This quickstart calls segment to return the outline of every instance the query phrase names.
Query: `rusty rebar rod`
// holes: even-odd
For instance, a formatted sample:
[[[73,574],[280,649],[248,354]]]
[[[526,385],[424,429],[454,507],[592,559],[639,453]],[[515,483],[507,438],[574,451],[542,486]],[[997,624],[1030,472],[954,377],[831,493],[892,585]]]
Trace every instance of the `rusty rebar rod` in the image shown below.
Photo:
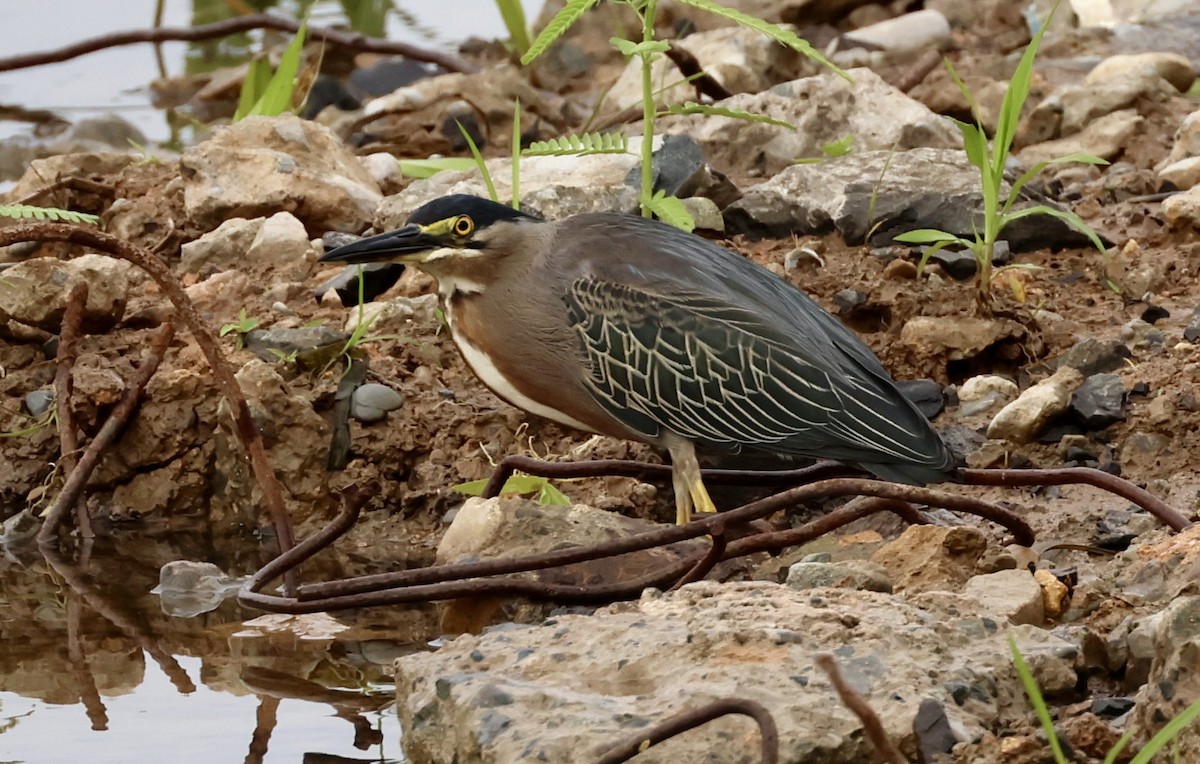
[[[598,760],[598,764],[622,764],[652,746],[726,715],[745,715],[755,721],[760,731],[760,753],[762,764],[776,764],[779,760],[779,743],[777,726],[770,712],[758,702],[743,698],[725,698],[695,709],[679,713],[643,732],[637,734],[605,751]]]
[[[56,414],[60,446],[59,466],[63,475],[70,475],[75,469],[79,446],[78,433],[71,402],[73,391],[73,370],[78,354],[77,347],[90,288],[85,280],[72,286],[62,320],[56,357],[56,370],[54,383]],[[76,525],[82,538],[92,538],[93,534],[85,503],[81,494],[75,502]]]
[[[112,444],[123,430],[139,404],[145,388],[157,369],[174,334],[173,326],[165,323],[156,334],[133,378],[129,383],[121,399],[110,413],[93,440],[89,444],[68,476],[57,498],[49,510],[37,536],[38,544],[50,544],[55,542],[57,531],[67,513],[80,499],[87,482],[105,450]]]

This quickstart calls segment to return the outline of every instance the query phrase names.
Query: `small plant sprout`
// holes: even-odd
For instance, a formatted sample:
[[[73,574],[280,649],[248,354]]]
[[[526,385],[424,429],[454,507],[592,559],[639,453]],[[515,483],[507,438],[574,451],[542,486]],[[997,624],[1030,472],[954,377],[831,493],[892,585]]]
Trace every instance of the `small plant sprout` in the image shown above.
[[[1022,109],[1031,89],[1034,59],[1043,36],[1057,8],[1057,2],[1045,21],[1034,35],[1017,65],[1004,97],[990,151],[978,104],[948,59],[943,63],[969,105],[974,119],[973,123],[954,120],[962,135],[964,150],[969,161],[979,171],[983,201],[983,231],[976,230],[971,240],[939,229],[918,229],[895,236],[897,242],[930,245],[922,255],[919,268],[923,268],[930,256],[946,246],[957,245],[969,249],[977,262],[977,302],[984,312],[991,312],[992,263],[996,242],[1007,225],[1023,218],[1038,215],[1048,215],[1061,219],[1084,234],[1103,253],[1106,249],[1097,234],[1075,213],[1045,205],[1036,205],[1013,211],[1013,207],[1025,185],[1048,166],[1071,162],[1107,164],[1104,159],[1083,153],[1075,153],[1036,163],[1012,183],[1007,197],[1001,198],[1005,171]]]
[[[244,336],[258,327],[261,323],[258,319],[250,317],[247,313],[246,309],[242,308],[239,312],[237,320],[233,322],[222,325],[218,333],[220,337],[224,337],[231,333],[236,333],[236,339],[235,346],[237,350],[241,350],[244,345]]]
[[[639,201],[643,217],[657,215],[660,219],[690,231],[694,223],[681,201],[660,190],[656,193],[653,188],[652,158],[655,120],[658,113],[653,77],[653,63],[669,50],[669,43],[655,38],[656,0],[619,0],[636,14],[641,24],[641,39],[636,41],[617,37],[610,38],[611,44],[628,59],[636,58],[640,60],[642,88],[643,132],[641,146],[641,185]],[[790,31],[710,0],[676,0],[680,3],[722,17],[742,26],[753,29],[847,77],[807,42]],[[567,0],[564,6],[550,21],[521,58],[521,63],[527,65],[540,56],[590,9],[597,4],[598,0]],[[693,113],[705,108],[692,104],[693,111],[675,113]]]
[[[532,496],[536,502],[543,505],[566,506],[571,506],[572,502],[546,478],[518,473],[508,478],[501,490],[501,495],[513,495]],[[454,490],[470,496],[480,496],[487,484],[488,480],[476,480],[452,486]]]

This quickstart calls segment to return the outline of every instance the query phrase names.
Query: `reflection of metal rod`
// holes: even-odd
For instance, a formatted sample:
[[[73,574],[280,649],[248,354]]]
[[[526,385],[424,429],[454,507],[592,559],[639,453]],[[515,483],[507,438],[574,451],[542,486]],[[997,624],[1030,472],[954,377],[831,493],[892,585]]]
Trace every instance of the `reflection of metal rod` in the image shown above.
[[[742,698],[725,698],[693,710],[679,713],[643,732],[607,750],[599,759],[598,764],[618,764],[627,761],[648,748],[725,715],[737,714],[751,717],[759,726],[761,741],[761,760],[763,764],[777,764],[779,757],[778,731],[774,719],[765,707],[754,701]]]

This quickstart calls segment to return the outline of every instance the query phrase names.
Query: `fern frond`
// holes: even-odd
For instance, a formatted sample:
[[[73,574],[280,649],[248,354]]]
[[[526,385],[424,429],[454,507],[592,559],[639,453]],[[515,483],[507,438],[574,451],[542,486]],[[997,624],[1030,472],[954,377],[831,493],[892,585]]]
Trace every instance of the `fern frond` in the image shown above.
[[[676,104],[669,107],[666,113],[683,115],[692,114],[700,114],[708,116],[721,116],[751,122],[769,124],[796,130],[795,126],[788,122],[738,109],[700,104],[693,102],[688,102],[681,105]]]
[[[63,209],[20,204],[0,205],[0,216],[22,219],[50,220],[77,223],[86,223],[95,225],[99,223],[99,215],[90,214]]]
[[[533,42],[529,49],[522,55],[520,61],[522,65],[526,66],[543,54],[548,47],[560,37],[587,11],[599,1],[597,0],[568,0],[564,7],[555,15]]]
[[[534,142],[522,152],[522,156],[578,156],[594,154],[617,154],[628,153],[628,138],[622,134],[593,132],[580,135],[573,134],[560,138]]]

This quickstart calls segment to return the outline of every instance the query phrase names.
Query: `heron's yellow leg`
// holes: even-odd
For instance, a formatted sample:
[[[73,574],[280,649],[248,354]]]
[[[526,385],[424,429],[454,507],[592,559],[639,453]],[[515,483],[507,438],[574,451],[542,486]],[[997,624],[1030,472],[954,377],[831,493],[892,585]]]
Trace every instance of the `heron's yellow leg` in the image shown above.
[[[715,513],[717,510],[702,481],[700,469],[693,444],[685,439],[672,437],[667,444],[672,461],[672,475],[677,511],[676,521],[679,526],[691,521],[693,510],[698,513]]]

